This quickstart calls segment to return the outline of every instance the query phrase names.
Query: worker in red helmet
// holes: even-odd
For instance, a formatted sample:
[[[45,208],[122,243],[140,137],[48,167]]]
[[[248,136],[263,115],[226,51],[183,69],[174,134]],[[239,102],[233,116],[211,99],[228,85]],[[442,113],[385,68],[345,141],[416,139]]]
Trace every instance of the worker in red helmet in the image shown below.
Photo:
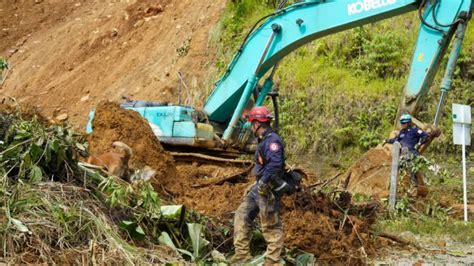
[[[242,202],[236,212],[234,219],[234,238],[235,254],[231,260],[232,264],[244,263],[251,258],[250,249],[250,245],[252,224],[255,218],[259,215],[262,233],[267,244],[267,249],[265,255],[265,261],[264,265],[278,265],[280,261],[280,255],[283,248],[283,230],[280,216],[281,196],[284,188],[280,185],[276,186],[275,180],[281,180],[284,173],[285,162],[284,147],[282,140],[279,135],[272,130],[270,123],[273,117],[270,110],[263,106],[259,106],[251,109],[248,116],[248,120],[251,124],[251,129],[258,141],[256,152],[254,157],[255,163],[254,171],[257,181],[249,190],[244,197]]]

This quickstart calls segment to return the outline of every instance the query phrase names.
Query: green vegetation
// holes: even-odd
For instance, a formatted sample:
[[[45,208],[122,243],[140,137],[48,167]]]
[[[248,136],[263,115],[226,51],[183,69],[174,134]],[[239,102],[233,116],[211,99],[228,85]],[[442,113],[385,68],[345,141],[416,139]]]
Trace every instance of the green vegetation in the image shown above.
[[[0,85],[3,84],[4,78],[5,78],[3,72],[9,68],[9,66],[5,58],[0,57]]]
[[[468,244],[474,242],[474,223],[470,222],[466,226],[463,221],[463,213],[459,209],[455,209],[451,206],[462,201],[462,180],[451,171],[458,169],[450,169],[453,165],[445,159],[438,158],[430,161],[423,157],[419,157],[422,158],[412,165],[413,169],[421,169],[425,175],[425,181],[430,191],[427,198],[421,200],[409,196],[407,190],[407,185],[400,182],[396,207],[396,212],[379,218],[377,224],[378,230],[393,233],[397,235],[406,231],[410,231],[416,235],[423,237],[427,237],[431,240],[443,239],[448,237],[454,241]],[[436,169],[440,161],[445,161],[442,169]],[[399,176],[404,176],[408,173],[404,169]],[[469,196],[471,199],[474,194],[470,193]],[[459,163],[454,166],[459,169]]]
[[[460,202],[461,189],[462,185],[461,180],[450,175],[446,171],[439,175],[444,177],[436,179],[431,178],[429,187],[431,191],[428,198],[420,202],[410,198],[402,191],[396,206],[396,213],[393,215],[388,215],[382,219],[378,219],[378,229],[387,232],[398,234],[408,231],[420,236],[434,240],[448,237],[454,241],[468,244],[474,242],[474,223],[468,223],[466,226],[462,220],[462,212],[459,210],[455,210],[450,206],[456,202]]]
[[[127,263],[131,264],[176,262],[185,259],[195,262],[203,262],[213,259],[209,257],[213,247],[206,239],[208,227],[203,225],[208,219],[192,212],[187,212],[183,206],[162,206],[158,194],[147,180],[140,178],[140,172],[136,172],[132,179],[137,181],[130,183],[113,176],[108,176],[99,170],[88,168],[78,162],[79,156],[85,152],[87,147],[85,141],[64,125],[51,125],[33,110],[21,112],[15,108],[2,106],[5,110],[0,110],[0,214],[0,255],[4,262],[20,263],[35,263],[42,262],[67,264],[86,263]],[[98,254],[104,254],[108,256],[100,258]],[[163,245],[173,248],[168,251]],[[220,234],[218,230],[213,234]]]
[[[434,239],[438,238],[441,239],[446,236],[448,236],[454,241],[468,244],[474,242],[474,223],[469,223],[466,226],[463,221],[459,220],[440,219],[439,217],[419,216],[418,217],[412,216],[402,217],[394,219],[388,219],[380,221],[379,225],[382,231],[398,234],[408,231],[412,232],[417,235]]]
[[[0,57],[0,70],[3,70],[8,68],[8,64],[6,60],[4,58]]]

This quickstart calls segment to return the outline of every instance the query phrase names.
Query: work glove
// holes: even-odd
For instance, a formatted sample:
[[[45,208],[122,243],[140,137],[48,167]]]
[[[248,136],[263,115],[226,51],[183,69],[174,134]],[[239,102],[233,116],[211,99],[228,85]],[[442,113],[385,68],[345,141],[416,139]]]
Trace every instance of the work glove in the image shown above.
[[[257,184],[256,182],[253,183],[247,186],[242,196],[245,197],[249,192],[250,194],[250,192],[253,187],[253,186]]]
[[[418,151],[421,146],[421,143],[417,143],[416,145],[415,143],[414,149]]]
[[[264,183],[261,181],[259,181],[258,184],[258,192],[260,196],[265,197],[271,193],[271,187],[269,183]]]

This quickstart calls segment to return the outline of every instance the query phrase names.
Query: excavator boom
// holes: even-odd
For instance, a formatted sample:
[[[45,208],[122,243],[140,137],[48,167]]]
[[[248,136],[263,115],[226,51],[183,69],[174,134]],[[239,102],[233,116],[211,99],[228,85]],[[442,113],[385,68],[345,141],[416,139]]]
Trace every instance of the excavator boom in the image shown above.
[[[309,0],[295,4],[264,17],[246,37],[223,75],[216,83],[213,91],[201,111],[189,106],[152,106],[131,104],[127,108],[133,109],[149,120],[156,134],[162,142],[175,145],[199,146],[209,148],[226,148],[231,145],[242,148],[248,140],[246,126],[240,119],[252,95],[256,96],[256,105],[262,105],[273,85],[272,77],[280,60],[296,49],[316,39],[338,32],[366,24],[375,22],[412,11],[418,11],[421,23],[409,75],[399,112],[415,113],[421,100],[429,88],[452,39],[456,34],[455,48],[450,57],[450,66],[456,63],[465,29],[474,5],[474,0]],[[449,91],[452,72],[446,72],[443,91]],[[260,91],[257,89],[259,82],[271,70]]]

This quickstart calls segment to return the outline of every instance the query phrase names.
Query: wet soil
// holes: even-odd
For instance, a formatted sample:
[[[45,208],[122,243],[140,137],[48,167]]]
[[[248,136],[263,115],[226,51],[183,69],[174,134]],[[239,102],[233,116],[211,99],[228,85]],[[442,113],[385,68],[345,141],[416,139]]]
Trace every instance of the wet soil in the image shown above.
[[[392,162],[391,153],[391,145],[386,145],[383,147],[377,147],[370,150],[352,165],[341,178],[341,186],[353,193],[359,193],[371,196],[376,196],[380,198],[388,197],[389,182]]]
[[[95,155],[105,153],[113,150],[112,143],[115,141],[120,141],[126,144],[131,148],[133,153],[129,165],[131,169],[140,169],[146,166],[153,168],[157,173],[151,181],[155,189],[160,190],[164,186],[171,190],[175,190],[179,189],[178,174],[173,158],[169,153],[165,151],[159,141],[155,136],[148,122],[134,111],[123,109],[116,103],[104,101],[100,103],[97,107],[92,125],[93,131],[88,137],[89,145],[89,153]]]

